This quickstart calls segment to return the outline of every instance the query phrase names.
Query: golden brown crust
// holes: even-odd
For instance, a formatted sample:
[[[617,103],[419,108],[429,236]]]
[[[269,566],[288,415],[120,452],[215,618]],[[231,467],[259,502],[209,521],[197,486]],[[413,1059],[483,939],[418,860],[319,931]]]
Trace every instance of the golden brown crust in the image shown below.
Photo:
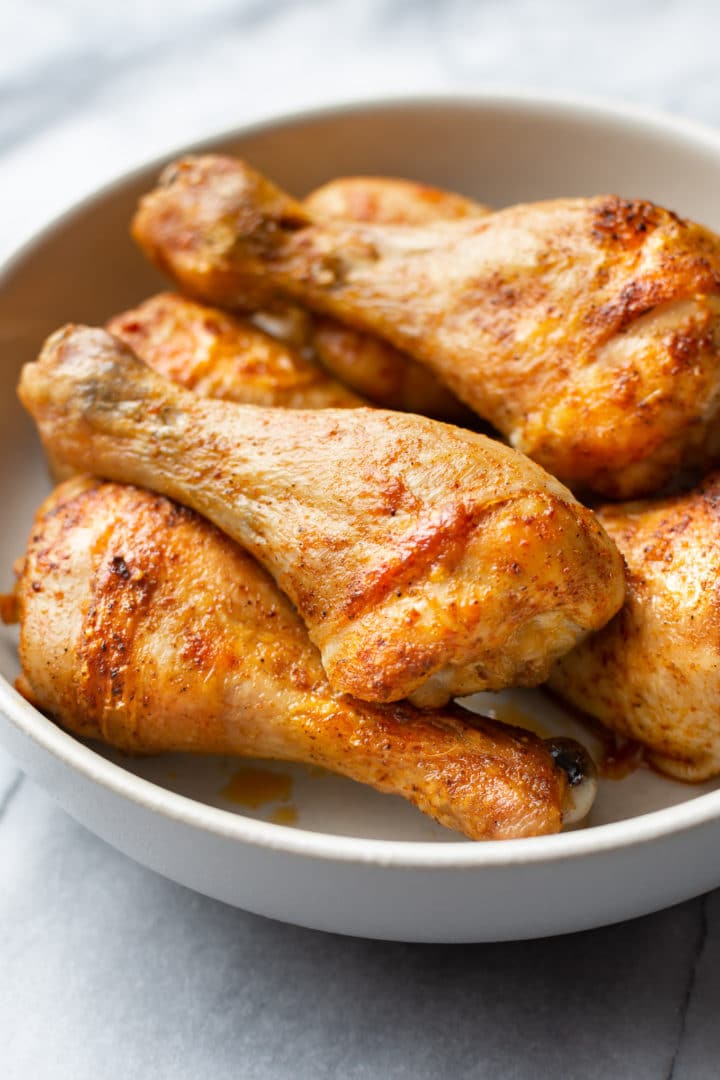
[[[406,703],[376,707],[332,694],[318,656],[292,606],[253,560],[212,525],[163,498],[135,488],[77,478],[58,489],[38,512],[18,584],[24,691],[72,732],[136,752],[188,750],[311,762],[408,799],[438,821],[475,839],[496,839],[558,831],[568,790],[565,775],[555,766],[544,744],[531,734],[453,709],[421,714]]]
[[[241,162],[209,156],[181,161],[173,181],[145,197],[134,221],[134,235],[150,256],[197,294],[232,304],[249,291],[279,293],[360,329],[372,331],[429,366],[452,390],[523,450],[569,484],[621,497],[659,488],[681,467],[707,464],[720,458],[717,414],[720,401],[720,243],[712,233],[650,203],[607,196],[515,206],[488,216],[407,227],[316,220]]]
[[[200,304],[176,294],[162,293],[150,298],[136,308],[116,316],[107,323],[108,330],[128,344],[145,362],[170,379],[204,396],[248,404],[294,408],[357,407],[365,402],[295,350],[283,344],[246,321],[215,308]]]
[[[129,348],[103,331],[69,327],[50,338],[39,360],[23,369],[20,396],[36,420],[43,440],[56,457],[81,470],[151,487],[198,510],[252,552],[269,570],[298,609],[319,649],[333,687],[370,701],[392,701],[421,692],[423,704],[439,704],[458,694],[543,681],[552,662],[586,633],[604,624],[621,605],[624,585],[620,558],[594,517],[550,476],[517,453],[485,437],[417,416],[373,410],[275,410],[202,399],[173,384],[142,364]]]
[[[471,427],[477,422],[473,412],[436,378],[431,371],[378,337],[347,326],[335,319],[316,317],[310,327],[308,343],[322,364],[340,379],[368,399],[385,408],[411,412]]]
[[[597,515],[624,555],[627,565],[627,589],[624,607],[606,628],[580,645],[556,664],[549,683],[557,693],[603,722],[608,727],[641,742],[651,750],[650,760],[662,771],[682,779],[701,781],[720,774],[720,487],[720,474],[714,473],[693,491],[664,499],[601,507]]]
[[[472,413],[431,371],[378,337],[359,331],[336,320],[325,317],[315,319],[310,325],[309,343],[323,365],[359,393],[385,408],[414,412],[466,426],[473,426]],[[488,208],[462,196],[430,186],[396,178],[359,176],[333,179],[303,199],[303,208],[315,217],[390,224],[420,224],[440,220],[483,216],[489,212]]]
[[[310,193],[302,202],[305,209],[313,217],[382,224],[418,225],[436,221],[472,217],[481,217],[491,212],[489,207],[456,193],[428,185],[400,178],[368,176],[352,176],[333,179]]]

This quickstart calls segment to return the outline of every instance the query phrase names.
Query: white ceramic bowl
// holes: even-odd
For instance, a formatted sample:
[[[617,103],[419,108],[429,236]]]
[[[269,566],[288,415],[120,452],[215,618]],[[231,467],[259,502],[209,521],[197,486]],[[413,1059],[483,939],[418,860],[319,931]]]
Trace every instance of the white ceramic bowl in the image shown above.
[[[10,685],[18,672],[13,630],[5,630],[0,643],[0,738],[17,760],[67,811],[126,854],[185,885],[249,910],[312,927],[371,937],[426,941],[475,941],[530,937],[583,929],[658,909],[720,884],[720,783],[691,788],[641,770],[621,782],[604,782],[587,828],[552,837],[482,844],[466,842],[434,825],[397,798],[384,797],[337,778],[271,765],[291,782],[295,827],[271,823],[277,803],[244,812],[221,792],[239,764],[219,759],[128,759],[80,742],[54,726],[20,697]],[[407,176],[455,189],[497,206],[545,197],[609,192],[649,197],[720,230],[720,136],[688,124],[595,104],[489,96],[353,106],[298,116],[217,137],[204,146],[240,154],[298,195],[334,175],[366,172]],[[0,567],[9,586],[11,561],[22,552],[34,509],[49,488],[38,441],[14,394],[19,365],[34,356],[44,335],[68,319],[96,323],[146,295],[162,283],[134,249],[126,228],[138,195],[152,185],[161,163],[156,163],[121,179],[40,232],[5,268],[1,289],[0,454],[5,465],[0,482],[5,525],[0,536]],[[537,691],[484,699],[483,706],[516,710],[548,730],[578,731],[559,708]]]

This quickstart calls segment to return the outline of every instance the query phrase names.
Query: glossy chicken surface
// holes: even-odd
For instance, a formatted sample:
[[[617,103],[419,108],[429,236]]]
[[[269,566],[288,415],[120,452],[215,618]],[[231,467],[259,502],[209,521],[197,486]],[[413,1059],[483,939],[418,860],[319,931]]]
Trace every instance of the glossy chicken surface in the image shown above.
[[[297,352],[246,321],[176,294],[162,293],[149,299],[137,307],[112,318],[107,325],[109,331],[126,342],[148,364],[167,377],[203,396],[249,404],[295,408],[356,407],[366,402]]]
[[[628,569],[626,601],[620,613],[601,632],[586,640],[555,666],[549,683],[557,693],[607,726],[647,745],[654,766],[674,777],[698,781],[720,774],[720,473],[714,473],[693,491],[665,499],[607,506],[598,510],[598,517],[625,557]]]
[[[78,478],[60,487],[39,510],[17,586],[21,631],[22,691],[70,731],[134,752],[177,750],[310,762],[407,799],[441,823],[476,839],[497,839],[553,832],[587,810],[595,784],[581,747],[546,744],[533,735],[457,709],[423,713],[406,704],[379,707],[332,694],[320,660],[292,606],[252,558],[220,532],[188,510],[140,489]],[[573,761],[574,787],[554,759]]]
[[[565,488],[527,459],[493,440],[418,416],[366,409],[304,411],[264,409],[205,399],[171,383],[137,359],[128,346],[101,330],[68,327],[49,338],[38,361],[24,367],[19,392],[51,454],[75,469],[150,488],[186,504],[216,524],[259,559],[298,608],[334,688],[367,700],[390,701],[413,695],[415,702],[433,706],[474,690],[543,682],[552,663],[588,632],[604,625],[623,603],[624,581],[620,557],[591,512],[577,503]]]
[[[429,366],[456,394],[499,429],[513,444],[572,486],[622,497],[656,490],[681,467],[705,465],[720,458],[720,360],[720,242],[712,233],[648,202],[603,196],[520,205],[483,217],[408,226],[355,223],[313,218],[303,207],[243,163],[233,159],[207,156],[184,159],[165,171],[158,188],[143,200],[134,222],[134,235],[150,257],[196,295],[230,306],[281,295],[380,336]]]

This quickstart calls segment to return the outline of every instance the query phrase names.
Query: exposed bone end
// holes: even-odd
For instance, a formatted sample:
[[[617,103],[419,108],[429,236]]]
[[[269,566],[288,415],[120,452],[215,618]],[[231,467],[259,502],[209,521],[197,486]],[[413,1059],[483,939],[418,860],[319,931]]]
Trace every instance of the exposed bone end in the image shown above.
[[[131,227],[132,235],[151,261],[182,284],[184,289],[200,299],[215,297],[216,301],[232,308],[254,310],[273,299],[274,291],[265,280],[267,267],[287,235],[311,223],[301,205],[243,162],[219,155],[182,158],[165,168],[156,188],[142,198]],[[243,273],[238,276],[237,267],[241,249]],[[228,272],[231,263],[235,272]]]
[[[546,746],[555,763],[567,776],[567,789],[563,810],[563,826],[576,824],[586,818],[593,804],[597,791],[597,770],[594,762],[588,751],[579,743],[572,739],[561,737],[546,740]]]

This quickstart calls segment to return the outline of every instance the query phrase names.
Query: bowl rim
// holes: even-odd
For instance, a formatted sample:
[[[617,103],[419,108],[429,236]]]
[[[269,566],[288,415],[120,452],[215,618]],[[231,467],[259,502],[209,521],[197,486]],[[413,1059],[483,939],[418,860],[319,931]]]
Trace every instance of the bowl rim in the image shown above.
[[[20,732],[59,762],[80,774],[87,781],[179,824],[230,840],[284,854],[346,863],[421,870],[476,869],[574,860],[646,844],[720,820],[720,788],[671,807],[580,830],[552,835],[481,843],[463,840],[456,843],[376,839],[319,832],[266,822],[203,803],[140,777],[106,758],[44,717],[0,674],[0,714]],[[59,231],[95,204],[179,155],[203,152],[222,143],[315,121],[374,112],[397,111],[404,108],[526,111],[544,118],[579,118],[597,122],[608,121],[635,130],[667,136],[716,152],[720,170],[720,133],[701,123],[640,106],[620,104],[594,97],[498,87],[461,94],[446,90],[427,94],[389,94],[337,101],[329,105],[287,111],[231,128],[221,128],[190,144],[181,144],[122,172],[44,221],[0,262],[0,289],[19,267]]]

